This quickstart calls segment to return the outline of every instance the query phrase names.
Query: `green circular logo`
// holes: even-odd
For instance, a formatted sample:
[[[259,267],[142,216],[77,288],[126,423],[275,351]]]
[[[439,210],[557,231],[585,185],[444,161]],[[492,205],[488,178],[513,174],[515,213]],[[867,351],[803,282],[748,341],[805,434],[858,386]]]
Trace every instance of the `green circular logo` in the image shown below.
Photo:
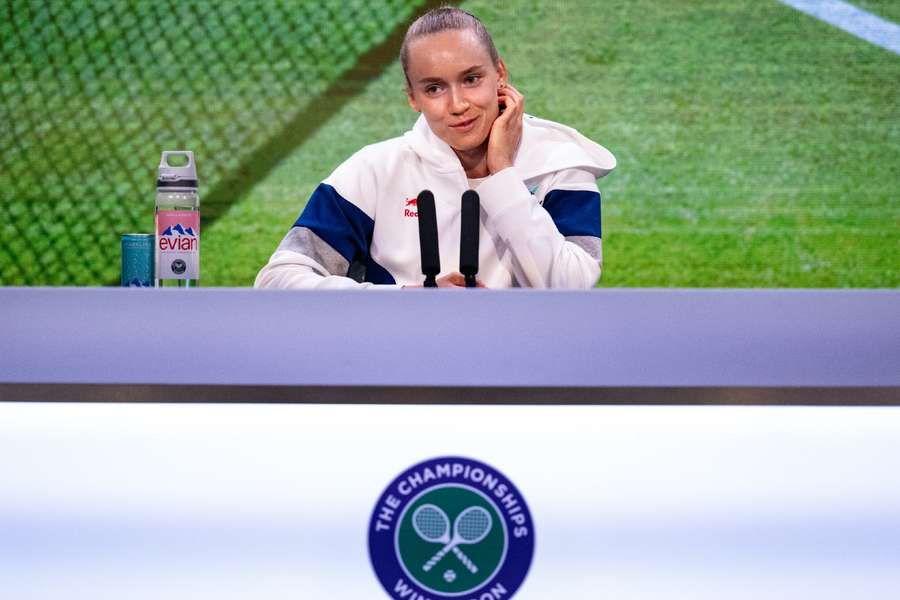
[[[528,572],[534,552],[534,525],[527,504],[516,486],[498,470],[477,460],[455,456],[441,456],[415,464],[393,479],[380,496],[370,519],[368,541],[370,558],[375,573],[390,598],[412,600],[469,600],[491,598],[511,598],[521,586]]]
[[[508,540],[506,525],[497,508],[491,499],[473,487],[455,484],[433,486],[415,497],[405,508],[399,519],[395,535],[395,547],[398,561],[407,576],[427,591],[448,596],[464,595],[482,586],[494,576],[503,564],[507,552]]]

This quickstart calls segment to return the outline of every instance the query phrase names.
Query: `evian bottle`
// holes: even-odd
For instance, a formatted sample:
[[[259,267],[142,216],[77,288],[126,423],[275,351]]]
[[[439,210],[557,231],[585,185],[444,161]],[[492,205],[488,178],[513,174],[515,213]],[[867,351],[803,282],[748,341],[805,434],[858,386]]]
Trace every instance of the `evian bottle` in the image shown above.
[[[195,287],[199,285],[200,267],[199,241],[200,235],[199,200],[195,162],[192,151],[163,151],[158,171],[155,220],[156,240],[155,256],[156,260],[156,287]]]

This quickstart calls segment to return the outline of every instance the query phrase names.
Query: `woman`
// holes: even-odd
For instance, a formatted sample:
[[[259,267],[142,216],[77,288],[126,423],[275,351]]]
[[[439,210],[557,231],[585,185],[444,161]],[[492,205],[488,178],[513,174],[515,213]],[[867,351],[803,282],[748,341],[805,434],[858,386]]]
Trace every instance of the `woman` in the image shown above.
[[[421,115],[412,130],[400,137],[367,146],[343,163],[315,190],[303,212],[255,281],[255,287],[337,288],[371,287],[380,284],[417,288],[422,281],[416,203],[417,194],[425,188],[434,192],[440,242],[441,288],[465,285],[459,270],[460,195],[467,189],[477,189],[481,203],[479,284],[488,287],[593,287],[599,278],[601,261],[600,196],[595,181],[615,168],[615,159],[609,152],[572,129],[524,114],[524,96],[509,83],[507,70],[483,24],[472,15],[458,8],[440,8],[423,15],[410,26],[400,51],[409,105]]]

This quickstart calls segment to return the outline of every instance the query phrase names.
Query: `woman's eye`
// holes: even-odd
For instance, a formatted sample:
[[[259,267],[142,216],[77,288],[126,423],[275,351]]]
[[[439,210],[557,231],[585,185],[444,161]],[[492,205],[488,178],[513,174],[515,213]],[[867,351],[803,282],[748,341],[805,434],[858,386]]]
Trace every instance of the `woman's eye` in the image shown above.
[[[440,87],[436,85],[428,85],[424,90],[425,93],[431,95],[438,93],[440,91]]]
[[[478,82],[479,81],[481,77],[478,75],[470,75],[465,78],[465,83],[469,84],[473,84]]]

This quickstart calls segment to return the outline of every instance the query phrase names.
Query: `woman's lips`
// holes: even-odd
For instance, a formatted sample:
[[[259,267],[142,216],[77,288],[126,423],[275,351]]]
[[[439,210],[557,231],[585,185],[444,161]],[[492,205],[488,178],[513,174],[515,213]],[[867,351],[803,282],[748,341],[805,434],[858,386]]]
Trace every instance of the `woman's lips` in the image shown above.
[[[449,126],[452,130],[458,133],[465,133],[473,129],[478,117],[474,117],[470,119],[450,126]]]

